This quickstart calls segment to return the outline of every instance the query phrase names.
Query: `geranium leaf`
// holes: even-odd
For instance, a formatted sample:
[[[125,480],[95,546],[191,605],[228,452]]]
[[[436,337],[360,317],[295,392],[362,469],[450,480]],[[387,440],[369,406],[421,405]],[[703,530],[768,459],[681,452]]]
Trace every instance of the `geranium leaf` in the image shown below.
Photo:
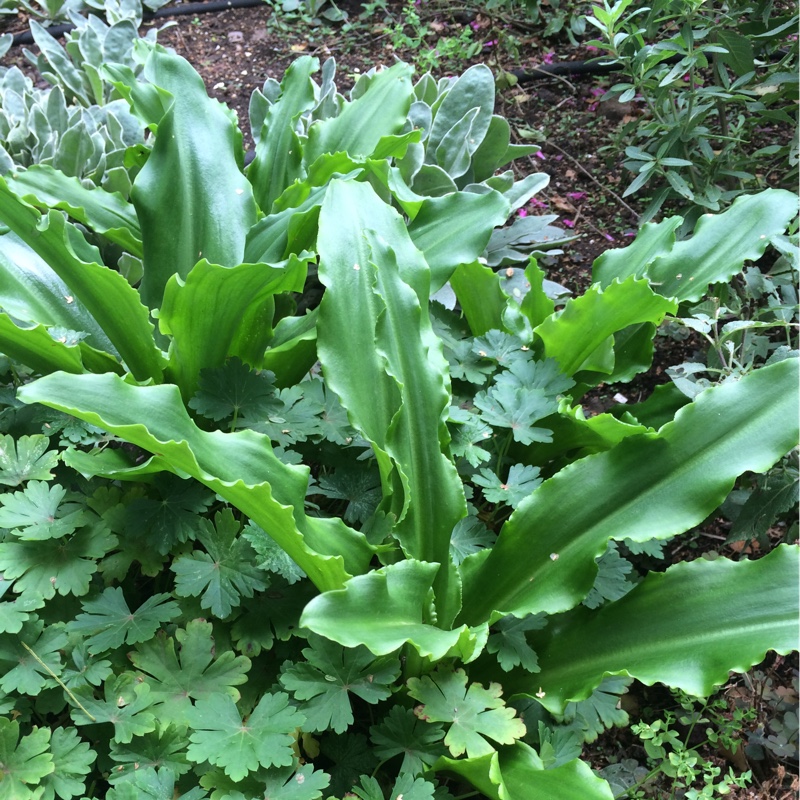
[[[185,630],[178,628],[174,639],[162,633],[138,645],[130,657],[134,666],[144,674],[144,678],[150,689],[152,703],[158,707],[159,719],[178,723],[183,722],[190,706],[190,699],[201,700],[222,694],[238,701],[240,693],[233,687],[247,682],[246,674],[250,668],[250,660],[243,656],[235,656],[232,650],[223,651],[216,659],[211,623],[197,619],[188,623]]]
[[[299,700],[306,701],[302,708],[307,719],[303,730],[312,731],[324,731],[330,728],[339,733],[344,732],[354,721],[349,694],[352,693],[369,703],[374,704],[389,697],[391,693],[389,686],[399,677],[400,663],[396,657],[389,656],[377,658],[364,647],[344,648],[319,636],[313,636],[309,638],[310,646],[301,651],[306,661],[287,665],[282,671],[279,682]]]
[[[250,520],[242,535],[250,544],[258,557],[258,569],[275,573],[283,577],[288,583],[293,584],[306,577],[305,573],[277,543],[260,527]]]
[[[254,371],[238,358],[232,357],[221,367],[203,369],[200,373],[199,386],[195,395],[189,402],[189,406],[205,417],[217,421],[246,415],[255,418],[277,413],[282,406],[274,384],[274,374],[268,371]]]
[[[129,743],[134,736],[141,736],[156,730],[156,718],[150,710],[152,702],[148,685],[137,682],[136,677],[130,673],[123,674],[109,677],[104,684],[103,699],[97,699],[90,688],[80,690],[75,693],[81,704],[81,708],[75,705],[70,713],[73,721],[77,726],[110,723],[114,726],[114,742]]]
[[[258,794],[270,800],[319,800],[323,795],[323,790],[329,786],[331,778],[328,774],[320,770],[315,770],[312,764],[305,764],[296,770],[292,767],[284,768],[271,768],[258,773]],[[246,795],[241,792],[234,790],[224,795],[227,800],[248,800],[251,795]]]
[[[176,795],[176,774],[168,767],[163,767],[157,770],[151,767],[143,767],[130,773],[107,793],[106,800],[173,800]],[[181,800],[204,800],[207,796],[207,792],[198,787],[180,793]]]
[[[473,476],[473,482],[484,489],[483,494],[487,501],[494,503],[504,503],[515,508],[542,483],[538,467],[520,464],[515,464],[510,469],[506,481],[501,481],[495,473],[486,468],[481,469],[478,475]]]
[[[453,562],[457,565],[461,564],[467,557],[493,544],[496,537],[492,532],[488,530],[478,517],[468,516],[461,519],[455,526],[451,535],[450,546],[450,552]]]
[[[168,768],[174,775],[179,776],[189,771],[191,767],[186,758],[185,751],[189,743],[185,726],[166,725],[144,735],[135,737],[128,743],[112,742],[110,756],[119,766],[115,767],[109,777],[109,782],[116,783],[143,768]]]
[[[490,684],[488,689],[477,683],[467,686],[467,674],[460,669],[454,672],[441,668],[431,675],[408,679],[408,694],[421,703],[414,712],[425,721],[451,723],[444,741],[453,756],[460,756],[466,752],[469,759],[494,752],[495,747],[489,743],[488,738],[500,744],[511,744],[525,735],[526,730],[522,720],[515,718],[515,709],[506,706],[501,698],[502,690],[499,684]]]
[[[32,612],[44,606],[44,598],[34,592],[8,599],[3,599],[12,585],[10,581],[0,578],[0,628],[0,633],[18,633],[25,622],[31,618]]]
[[[206,552],[196,550],[175,560],[171,567],[176,576],[176,592],[180,597],[201,596],[201,607],[209,609],[218,619],[224,619],[239,605],[241,597],[252,597],[255,591],[263,591],[268,585],[267,575],[254,564],[255,552],[246,539],[239,535],[242,527],[227,507],[215,515],[214,525],[207,518],[201,518],[198,523],[198,538],[205,548]]]
[[[0,544],[0,568],[6,579],[14,580],[14,590],[22,594],[40,596],[50,600],[55,594],[82,596],[88,592],[91,578],[98,568],[98,561],[117,544],[117,537],[110,534],[104,524],[99,522],[83,528],[65,540],[50,539],[43,541],[22,542],[6,541]]]
[[[363,734],[350,732],[344,734],[336,734],[330,733],[322,737],[320,741],[320,749],[322,754],[333,765],[330,769],[331,779],[330,793],[338,797],[346,794],[363,773],[371,773],[378,763],[377,759]]]
[[[451,378],[459,380],[464,380],[477,385],[482,385],[486,383],[490,374],[494,371],[495,367],[476,352],[472,340],[454,340],[449,344],[444,342],[444,353],[449,363]]]
[[[29,787],[37,784],[55,769],[52,755],[48,750],[51,734],[48,728],[34,728],[32,732],[19,739],[19,722],[0,717],[0,762],[3,776],[0,782],[0,800],[27,800],[34,797]]]
[[[97,598],[85,601],[83,605],[84,613],[78,615],[68,626],[68,631],[88,635],[87,644],[89,652],[94,654],[117,648],[125,643],[132,644],[146,641],[151,638],[162,624],[180,615],[180,607],[166,594],[155,594],[147,598],[135,611],[131,611],[120,587],[109,587]]]
[[[65,800],[82,794],[85,790],[85,776],[89,774],[97,754],[89,748],[89,744],[81,740],[75,729],[58,727],[52,731],[50,746],[55,770],[43,778],[40,785],[45,786],[42,800],[52,800],[56,797]]]
[[[83,508],[79,503],[62,503],[67,494],[66,490],[58,484],[50,485],[43,481],[34,480],[28,483],[24,490],[0,495],[0,527],[15,529],[15,534],[19,539],[36,541],[58,538],[71,534],[87,520]]]
[[[79,642],[73,647],[70,656],[72,664],[65,667],[60,677],[64,684],[72,690],[87,686],[99,686],[112,672],[111,661],[98,659],[88,653],[85,639],[81,638]]]
[[[525,349],[525,343],[518,337],[496,329],[488,330],[484,335],[475,338],[472,345],[472,350],[477,356],[494,361],[501,366],[508,367],[519,361],[526,361],[531,359],[531,353]]]
[[[49,480],[54,477],[51,471],[56,467],[60,456],[56,451],[47,452],[49,441],[46,437],[38,434],[30,436],[21,436],[15,440],[9,435],[0,436],[0,483],[9,486],[16,486],[28,480]]]
[[[534,673],[539,671],[538,660],[535,652],[528,642],[525,635],[527,631],[538,630],[545,627],[546,621],[543,615],[531,615],[519,620],[511,615],[502,618],[492,626],[493,631],[489,636],[486,649],[490,653],[496,653],[498,661],[502,669],[507,672],[517,666]]]
[[[243,720],[232,698],[223,694],[216,694],[207,699],[202,699],[186,714],[193,731],[187,754],[188,758],[196,763],[208,762],[221,767],[233,780],[240,780],[260,766],[290,766],[294,759],[292,733],[304,723],[304,715],[289,705],[289,696],[284,693],[267,693],[261,699],[247,720]]]
[[[135,536],[146,536],[160,554],[167,554],[176,543],[194,539],[198,523],[198,515],[202,514],[213,501],[213,494],[198,482],[182,480],[176,476],[166,475],[156,484],[160,498],[146,497],[135,499],[127,506],[126,521],[126,530]]]
[[[300,626],[300,615],[304,606],[317,594],[313,586],[309,581],[299,581],[293,584],[277,581],[265,592],[260,594],[254,599],[243,604],[243,611],[232,626],[231,635],[236,644],[237,649],[249,656],[258,656],[263,649],[269,650],[273,645],[275,638],[286,642]]]
[[[51,624],[46,627],[41,620],[32,620],[25,623],[18,634],[0,634],[0,664],[4,664],[0,676],[0,687],[6,693],[16,691],[23,695],[37,695],[51,679],[51,674],[59,675],[62,669],[61,650],[68,644],[63,624]]]
[[[598,607],[606,601],[618,600],[635,586],[627,577],[632,571],[632,565],[619,554],[616,543],[611,541],[607,550],[601,557],[597,559],[598,571],[594,585],[582,604],[593,609]]]
[[[387,715],[381,723],[370,728],[370,737],[375,746],[374,751],[376,756],[383,760],[389,759],[402,754],[403,758],[398,772],[417,775],[431,767],[436,760],[446,752],[442,742],[444,731],[442,725],[435,723],[424,723],[411,710],[396,705],[391,707]]]
[[[465,421],[453,417],[453,413],[451,408],[451,422],[461,423],[454,426],[453,438],[451,444],[451,452],[454,457],[464,457],[472,467],[476,468],[482,463],[488,462],[492,456],[481,445],[485,442],[490,441],[492,437],[492,428],[484,422],[479,415],[467,412]]]
[[[594,742],[607,728],[625,726],[628,722],[628,713],[620,707],[620,698],[626,691],[632,679],[624,677],[613,676],[605,678],[587,699],[567,704],[562,715],[556,718],[577,732],[583,742]]]
[[[528,445],[535,441],[548,442],[552,440],[552,433],[548,428],[537,427],[535,423],[557,411],[558,403],[554,398],[547,397],[541,390],[535,391],[519,388],[515,389],[507,385],[491,387],[487,392],[481,392],[474,397],[474,404],[481,412],[481,419],[486,423],[493,426],[511,429],[515,441]]]

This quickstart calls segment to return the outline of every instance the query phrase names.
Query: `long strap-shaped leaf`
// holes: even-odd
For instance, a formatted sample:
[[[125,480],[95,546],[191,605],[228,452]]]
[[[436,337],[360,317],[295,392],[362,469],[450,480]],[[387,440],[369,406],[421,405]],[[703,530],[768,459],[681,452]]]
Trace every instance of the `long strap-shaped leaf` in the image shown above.
[[[0,219],[43,259],[69,288],[72,294],[64,297],[63,302],[69,305],[76,298],[93,318],[109,339],[131,372],[138,380],[161,379],[163,355],[156,346],[153,337],[154,327],[150,321],[148,310],[142,305],[139,295],[127,282],[121,274],[92,260],[99,257],[98,251],[89,245],[77,229],[69,225],[60,211],[50,211],[44,219],[40,213],[9,190],[4,180],[0,177]]]
[[[441,569],[438,565],[407,559],[353,578],[340,590],[323,593],[312,600],[303,611],[301,625],[346,647],[365,646],[376,655],[387,655],[408,642],[424,657],[437,660],[456,654],[466,663],[481,651],[488,632],[486,625],[473,630],[465,626],[448,631],[429,623],[430,589],[436,574]]]
[[[756,260],[762,256],[772,236],[782,232],[797,213],[798,198],[794,193],[778,189],[768,189],[755,195],[739,197],[727,211],[717,215],[704,215],[699,221],[692,237],[674,244],[674,223],[668,220],[649,228],[642,245],[634,242],[629,248],[610,250],[595,262],[593,272],[595,280],[606,286],[614,279],[634,275],[647,277],[660,294],[683,301],[696,301],[702,298],[710,284],[728,281],[741,270],[745,260]]]
[[[682,532],[699,523],[725,499],[738,475],[746,471],[764,472],[798,442],[798,359],[790,359],[753,372],[738,382],[711,388],[678,412],[674,420],[656,433],[628,437],[610,450],[578,461],[543,483],[509,518],[489,556],[464,561],[464,605],[459,622],[476,625],[496,611],[521,615],[536,612],[559,613],[577,605],[590,590],[596,574],[595,559],[606,550],[608,540],[666,538]]]
[[[256,221],[256,209],[251,186],[242,173],[237,154],[241,156],[241,134],[226,109],[207,95],[202,79],[185,59],[156,46],[146,62],[144,74],[152,83],[173,95],[173,104],[158,124],[158,130],[151,154],[135,180],[131,195],[142,229],[144,273],[140,288],[143,301],[151,308],[160,307],[166,282],[175,273],[184,278],[201,258],[225,266],[235,266],[243,261],[246,234]]]
[[[354,101],[346,104],[338,116],[313,123],[310,129],[304,152],[304,161],[308,166],[324,153],[346,152],[353,156],[371,156],[383,136],[400,133],[405,123],[407,114],[413,98],[413,92],[410,78],[413,71],[411,66],[401,62],[372,76],[364,94]]]
[[[528,744],[518,741],[513,745],[502,747],[497,752],[474,758],[455,759],[442,757],[434,765],[433,770],[454,773],[461,776],[492,800],[608,800],[612,800],[613,795],[608,784],[592,772],[588,764],[578,759],[551,769],[545,769],[540,757]]]
[[[65,304],[65,298],[73,294],[68,286],[40,256],[29,246],[13,233],[9,232],[0,237],[0,307],[16,319],[25,322],[61,327],[86,334],[86,340],[91,346],[116,354],[114,347],[96,321],[79,300]]]
[[[605,364],[605,344],[610,336],[628,326],[645,322],[659,324],[667,313],[675,313],[679,304],[654,293],[645,280],[638,280],[632,277],[620,282],[615,280],[604,291],[596,283],[582,296],[569,300],[563,310],[548,317],[534,331],[544,344],[545,355],[556,359],[565,374],[572,375],[581,370],[610,372],[613,367],[613,357],[609,366]]]
[[[267,110],[256,149],[256,155],[247,172],[247,176],[253,187],[254,195],[259,206],[265,213],[269,213],[276,198],[291,184],[303,174],[302,166],[303,156],[302,145],[294,126],[298,116],[315,105],[314,86],[310,76],[319,69],[319,60],[306,55],[291,63],[281,84],[281,95]]]
[[[372,553],[363,536],[345,526],[340,520],[312,519],[305,516],[303,506],[308,480],[308,468],[286,465],[274,455],[268,437],[249,431],[230,433],[200,431],[188,416],[176,385],[132,386],[114,375],[70,375],[58,372],[29,384],[20,390],[19,397],[25,403],[37,402],[58,409],[110,431],[124,439],[152,452],[221,495],[266,530],[306,573],[320,590],[340,588],[352,572],[364,572]]]
[[[190,272],[184,284],[175,275],[168,281],[159,318],[161,332],[172,336],[169,358],[168,375],[181,389],[184,398],[189,399],[196,389],[201,369],[221,366],[228,357],[235,356],[256,367],[260,366],[272,329],[275,293],[286,291],[302,291],[310,254],[305,254],[302,259],[292,256],[286,264],[243,264],[230,268],[211,264],[203,258]]]
[[[449,580],[449,540],[454,524],[467,512],[462,486],[452,461],[443,452],[449,441],[445,420],[450,398],[447,382],[447,366],[428,316],[429,272],[424,259],[411,243],[400,215],[379,199],[369,184],[350,181],[333,181],[321,209],[318,247],[320,254],[319,278],[327,287],[319,310],[318,351],[328,386],[338,394],[354,425],[373,443],[379,456],[389,455],[401,479],[402,506],[396,503],[393,509],[399,520],[395,531],[407,556],[443,565],[436,577],[437,601],[444,604]]]
[[[33,165],[27,169],[7,179],[10,189],[37,207],[57,208],[68,213],[70,217],[86,225],[92,230],[103,235],[135,256],[142,257],[142,247],[138,220],[133,206],[118,193],[107,191],[99,187],[87,188],[77,178],[69,176],[47,165]]]
[[[535,643],[541,672],[536,675],[515,675],[506,690],[535,694],[549,710],[560,714],[567,702],[586,698],[607,674],[633,676],[648,685],[658,681],[701,697],[709,695],[715,686],[727,680],[729,671],[745,672],[761,660],[770,648],[784,655],[797,647],[798,598],[797,583],[800,549],[785,544],[761,560],[736,562],[724,559],[677,564],[663,573],[650,574],[626,596],[593,612],[583,608],[554,619],[540,642]]]

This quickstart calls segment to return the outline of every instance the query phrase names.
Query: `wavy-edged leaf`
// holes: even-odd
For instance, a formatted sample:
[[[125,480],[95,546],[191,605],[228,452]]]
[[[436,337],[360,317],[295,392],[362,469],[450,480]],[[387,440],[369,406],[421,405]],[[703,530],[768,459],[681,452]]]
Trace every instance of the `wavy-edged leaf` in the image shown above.
[[[274,312],[274,294],[285,291],[302,291],[311,254],[305,253],[299,257],[293,256],[284,264],[242,264],[232,267],[219,266],[202,259],[193,267],[183,282],[174,274],[167,283],[159,316],[159,325],[161,332],[172,336],[167,373],[181,389],[184,398],[190,398],[197,388],[200,372],[204,368],[221,367],[229,357],[234,356],[255,367],[260,366],[271,335]]]
[[[674,565],[664,573],[651,573],[623,598],[593,612],[583,608],[550,620],[550,627],[534,642],[541,670],[532,681],[519,674],[510,680],[516,692],[527,682],[527,692],[536,694],[543,706],[559,714],[568,702],[586,699],[606,675],[631,676],[649,685],[658,681],[703,698],[728,679],[729,671],[745,672],[762,660],[769,649],[784,655],[797,648],[797,623],[798,615],[797,576],[800,565],[800,548],[784,545],[758,561],[700,560]]]
[[[338,519],[307,518],[303,510],[309,470],[284,464],[274,455],[268,437],[249,431],[230,433],[200,431],[189,417],[175,385],[137,387],[127,384],[115,375],[72,375],[57,373],[23,387],[19,395],[22,402],[38,402],[64,411],[114,433],[122,438],[159,455],[176,470],[180,470],[211,488],[266,529],[321,590],[338,588],[351,576],[347,571],[362,572],[373,554],[364,537],[346,526]]]
[[[628,248],[612,251],[598,259],[593,268],[595,279],[606,285],[616,278],[633,274],[646,276],[660,294],[683,301],[696,301],[703,297],[710,284],[728,281],[741,270],[746,259],[753,261],[760,258],[774,235],[782,233],[797,213],[797,195],[782,189],[767,189],[757,194],[739,196],[727,211],[715,215],[707,214],[701,217],[691,237],[675,244],[673,232],[676,225],[671,219],[649,229],[644,247],[635,242]]]
[[[656,257],[669,251],[675,242],[675,230],[684,222],[681,216],[672,216],[657,223],[647,222],[640,228],[633,242],[624,248],[612,248],[606,251],[593,262],[593,282],[605,288],[616,279],[623,280],[628,277],[634,276],[640,278],[644,276],[646,268]]]
[[[614,368],[613,349],[609,354],[610,344],[606,342],[613,334],[631,325],[644,322],[660,323],[666,314],[677,311],[678,304],[653,292],[646,281],[631,277],[623,281],[614,281],[604,290],[595,284],[582,296],[569,300],[563,310],[550,316],[535,329],[535,333],[543,342],[546,355],[557,360],[562,371],[569,376],[581,370],[610,373]]]
[[[471,631],[466,625],[454,630],[444,630],[430,623],[431,589],[439,565],[409,559],[351,579],[342,589],[326,592],[314,598],[305,608],[301,617],[301,625],[346,647],[363,645],[377,656],[389,654],[408,642],[423,656],[437,660],[442,658],[454,647],[467,662],[475,655],[483,645],[481,631]]]
[[[247,232],[256,221],[256,209],[251,186],[241,171],[242,137],[231,112],[207,95],[202,79],[185,59],[156,45],[145,63],[144,75],[151,83],[172,95],[172,105],[158,123],[158,131],[148,160],[135,179],[131,195],[142,230],[144,272],[140,288],[142,299],[150,308],[160,307],[167,280],[175,273],[184,279],[200,259],[229,267],[242,263]]]
[[[46,164],[35,164],[6,179],[11,190],[28,202],[39,208],[53,208],[65,211],[69,216],[112,241],[137,257],[142,257],[141,231],[134,207],[118,193],[107,191],[99,187],[86,188],[77,177],[70,177]]]
[[[254,196],[258,206],[268,214],[276,198],[297,179],[302,177],[303,148],[295,128],[296,119],[315,104],[314,85],[310,76],[320,68],[318,59],[303,55],[290,65],[281,84],[281,96],[267,109],[256,148],[255,157],[247,171],[247,177],[253,187]]]
[[[434,766],[434,771],[445,771],[459,775],[492,800],[528,800],[532,797],[541,797],[550,800],[613,800],[613,795],[607,782],[595,775],[587,763],[577,759],[551,769],[545,769],[541,759],[533,748],[523,742],[517,742],[511,746],[502,748],[497,752],[470,759],[459,759],[441,758]]]
[[[107,448],[88,451],[69,448],[63,451],[62,458],[65,464],[87,478],[100,476],[113,480],[128,480],[141,481],[156,473],[167,471],[176,472],[182,477],[189,477],[172,468],[171,464],[160,456],[151,456],[138,463],[134,456],[118,448]]]
[[[474,624],[489,619],[493,611],[521,615],[543,611],[552,614],[570,609],[587,595],[597,573],[595,559],[606,550],[608,540],[667,538],[698,524],[723,502],[741,472],[764,472],[798,442],[798,359],[790,359],[756,371],[737,382],[724,384],[703,392],[693,403],[683,407],[659,432],[628,437],[608,451],[579,460],[546,481],[510,516],[489,556],[464,562],[464,607],[459,621]]]
[[[431,271],[431,292],[436,292],[447,282],[456,268],[463,264],[470,264],[480,257],[489,241],[494,228],[504,223],[512,209],[507,199],[497,191],[491,190],[484,194],[465,192],[453,192],[440,197],[425,198],[408,231],[415,246],[423,253]]]
[[[85,371],[79,346],[62,343],[52,337],[45,326],[40,324],[27,327],[17,326],[8,315],[0,313],[0,349],[3,353],[16,361],[29,367],[39,374],[48,374],[59,370],[79,374]]]
[[[635,423],[631,417],[621,420],[609,413],[603,413],[587,418],[581,405],[571,406],[571,399],[565,399],[560,402],[558,414],[547,417],[541,421],[542,426],[552,431],[552,442],[546,443],[534,442],[527,451],[527,458],[530,464],[544,464],[572,451],[579,457],[609,449],[627,437],[646,432],[647,426]]]
[[[356,100],[346,104],[338,116],[316,122],[310,127],[304,151],[304,163],[311,164],[322,154],[344,151],[353,156],[370,156],[385,135],[400,134],[413,98],[411,79],[413,68],[409,65],[400,62],[372,76],[365,92]]]
[[[491,269],[477,261],[458,265],[450,277],[450,283],[455,293],[473,336],[482,336],[490,330],[502,328],[502,315],[508,301],[508,296],[503,292],[498,275]]]
[[[38,211],[9,190],[4,180],[0,177],[0,218],[35,252],[40,256],[69,288],[70,293],[63,298],[63,303],[70,305],[76,301],[80,302],[104,332],[135,377],[140,380],[161,378],[163,353],[156,347],[153,337],[154,328],[136,290],[132,288],[121,274],[101,264],[98,250],[89,245],[77,229],[69,224],[60,211],[49,211],[45,218]]]
[[[321,215],[319,241],[320,262],[319,275],[326,288],[320,308],[317,349],[329,387],[339,396],[353,423],[393,461],[403,490],[394,492],[395,532],[407,555],[425,561],[449,565],[449,539],[456,522],[467,513],[462,485],[452,461],[444,453],[450,439],[446,424],[450,402],[447,367],[438,337],[433,333],[428,312],[429,274],[426,263],[408,238],[401,216],[380,200],[367,183],[335,181],[330,185]],[[435,586],[440,603],[444,603],[451,574],[445,567],[436,575]]]
[[[0,236],[0,307],[16,320],[77,331],[87,334],[85,343],[99,349],[114,353],[114,347],[98,323],[78,299],[74,298],[72,304],[64,301],[72,293],[67,285],[33,249],[12,232]],[[36,219],[32,215],[31,222]]]

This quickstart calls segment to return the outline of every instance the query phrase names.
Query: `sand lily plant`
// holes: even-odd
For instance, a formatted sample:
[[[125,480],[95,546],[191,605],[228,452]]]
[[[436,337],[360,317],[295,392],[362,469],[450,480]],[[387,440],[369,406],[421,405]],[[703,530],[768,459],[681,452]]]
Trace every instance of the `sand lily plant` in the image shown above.
[[[507,291],[483,255],[493,233],[542,181],[511,185],[492,176],[510,153],[507,131],[484,107],[463,107],[469,94],[430,92],[432,128],[408,124],[411,108],[426,115],[405,64],[368,75],[347,102],[313,82],[314,59],[301,59],[259,100],[264,115],[254,162],[244,171],[241,134],[230,111],[211,99],[187,61],[150,46],[141,83],[127,67],[105,67],[152,134],[152,148],[129,151],[138,162],[130,200],[39,166],[0,180],[0,342],[11,375],[2,452],[0,625],[2,797],[215,798],[447,798],[471,789],[496,800],[612,797],[610,787],[579,758],[581,743],[627,718],[615,705],[632,678],[706,696],[734,670],[747,670],[772,649],[784,654],[796,645],[798,548],[782,546],[759,560],[700,559],[651,574],[636,568],[636,555],[699,524],[721,504],[742,472],[764,472],[797,444],[797,365],[791,354],[741,378],[688,398],[586,418],[580,398],[600,382],[627,381],[650,366],[655,326],[760,255],[796,214],[796,196],[778,189],[739,199],[726,214],[704,218],[688,243],[673,240],[679,219],[646,227],[630,247],[604,256],[591,289],[556,309],[534,259],[524,268],[519,292]],[[482,146],[492,170],[472,167]],[[328,96],[336,112],[312,114]],[[445,286],[455,302],[430,301]]]

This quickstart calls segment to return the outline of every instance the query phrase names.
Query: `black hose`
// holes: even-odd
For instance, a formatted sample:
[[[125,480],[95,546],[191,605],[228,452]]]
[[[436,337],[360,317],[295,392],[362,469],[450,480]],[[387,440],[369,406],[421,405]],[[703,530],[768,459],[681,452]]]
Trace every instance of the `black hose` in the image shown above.
[[[209,2],[186,3],[172,7],[163,7],[154,12],[145,9],[143,17],[144,21],[167,17],[219,12],[237,8],[248,8],[264,5],[265,0],[213,0]],[[56,38],[63,36],[67,32],[74,30],[76,26],[70,23],[50,26],[46,29],[49,34]],[[33,36],[29,30],[14,34],[13,46],[34,43]]]
[[[615,63],[599,63],[595,61],[574,61],[538,65],[532,69],[515,69],[508,72],[515,77],[520,84],[555,76],[584,75],[604,75],[620,70],[620,66]]]

